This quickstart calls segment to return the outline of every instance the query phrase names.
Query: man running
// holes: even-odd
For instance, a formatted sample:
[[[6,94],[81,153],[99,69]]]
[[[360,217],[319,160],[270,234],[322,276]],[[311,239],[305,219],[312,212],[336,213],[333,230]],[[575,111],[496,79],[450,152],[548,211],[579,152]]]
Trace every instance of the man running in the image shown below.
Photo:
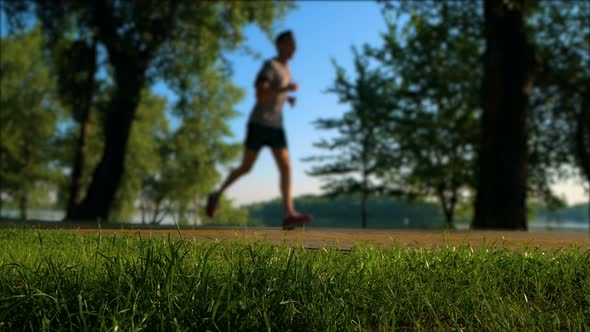
[[[210,218],[214,218],[219,200],[224,191],[240,177],[248,173],[254,164],[262,147],[266,145],[270,147],[280,173],[280,184],[285,216],[282,222],[283,229],[292,229],[298,226],[303,226],[311,221],[311,215],[300,214],[294,207],[291,190],[291,168],[282,118],[282,111],[285,100],[293,107],[295,103],[295,97],[289,97],[288,93],[298,91],[298,84],[291,81],[291,73],[287,63],[295,54],[296,44],[292,31],[285,31],[276,36],[275,43],[277,51],[277,57],[266,61],[256,77],[255,85],[256,91],[256,103],[249,117],[243,159],[240,166],[232,171],[224,181],[219,189],[208,196],[206,212]]]

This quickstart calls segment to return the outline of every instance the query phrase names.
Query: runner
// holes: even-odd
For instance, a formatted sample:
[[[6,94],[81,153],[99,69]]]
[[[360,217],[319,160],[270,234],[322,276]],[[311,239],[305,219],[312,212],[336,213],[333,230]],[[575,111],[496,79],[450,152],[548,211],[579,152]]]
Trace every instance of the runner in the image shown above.
[[[308,214],[302,214],[295,210],[291,190],[291,167],[285,134],[283,127],[282,114],[283,106],[286,100],[292,108],[295,104],[295,97],[287,95],[298,90],[298,84],[291,81],[291,73],[287,63],[295,54],[296,44],[292,31],[285,31],[276,36],[275,43],[277,51],[277,56],[266,61],[256,77],[255,85],[256,91],[256,103],[250,115],[247,128],[243,158],[241,165],[229,174],[219,189],[208,195],[206,213],[210,218],[214,218],[219,200],[224,191],[239,178],[249,172],[254,164],[262,147],[269,146],[276,162],[280,173],[280,184],[285,216],[282,222],[283,229],[288,230],[305,225],[312,220],[312,216]]]

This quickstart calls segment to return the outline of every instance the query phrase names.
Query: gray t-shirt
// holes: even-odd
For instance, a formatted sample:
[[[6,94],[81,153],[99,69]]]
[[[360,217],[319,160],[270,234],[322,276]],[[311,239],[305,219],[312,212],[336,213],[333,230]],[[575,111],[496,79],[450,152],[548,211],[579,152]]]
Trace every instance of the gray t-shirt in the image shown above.
[[[287,91],[279,94],[276,98],[256,103],[252,111],[248,122],[251,123],[273,128],[282,128],[282,109],[284,104],[288,97]],[[288,66],[282,64],[275,59],[271,59],[264,62],[263,66],[256,77],[255,85],[261,81],[269,81],[272,89],[278,89],[287,86],[291,81],[291,74]]]

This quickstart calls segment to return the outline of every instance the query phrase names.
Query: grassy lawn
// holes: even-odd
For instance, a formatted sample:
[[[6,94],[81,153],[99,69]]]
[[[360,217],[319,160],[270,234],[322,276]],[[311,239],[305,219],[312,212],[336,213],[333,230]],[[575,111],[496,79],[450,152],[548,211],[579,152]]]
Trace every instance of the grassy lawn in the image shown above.
[[[0,330],[99,330],[122,331],[150,330],[171,331],[177,330],[308,331],[330,331],[415,329],[472,330],[590,330],[590,251],[573,248],[556,252],[528,249],[518,252],[504,248],[447,247],[442,249],[409,249],[397,247],[376,248],[365,245],[355,246],[348,254],[331,247],[311,251],[292,244],[276,245],[261,241],[204,242],[173,240],[164,237],[148,238],[80,235],[51,230],[19,229],[0,229]]]

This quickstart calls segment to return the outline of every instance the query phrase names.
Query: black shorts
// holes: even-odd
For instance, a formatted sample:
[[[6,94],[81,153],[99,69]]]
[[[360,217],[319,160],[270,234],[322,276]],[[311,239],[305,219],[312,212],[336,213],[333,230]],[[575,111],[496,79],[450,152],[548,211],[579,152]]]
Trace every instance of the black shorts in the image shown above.
[[[284,130],[281,128],[276,128],[268,127],[256,124],[249,123],[247,129],[247,134],[246,138],[245,143],[246,148],[253,150],[257,150],[261,149],[265,145],[275,149],[287,148],[286,138]]]

